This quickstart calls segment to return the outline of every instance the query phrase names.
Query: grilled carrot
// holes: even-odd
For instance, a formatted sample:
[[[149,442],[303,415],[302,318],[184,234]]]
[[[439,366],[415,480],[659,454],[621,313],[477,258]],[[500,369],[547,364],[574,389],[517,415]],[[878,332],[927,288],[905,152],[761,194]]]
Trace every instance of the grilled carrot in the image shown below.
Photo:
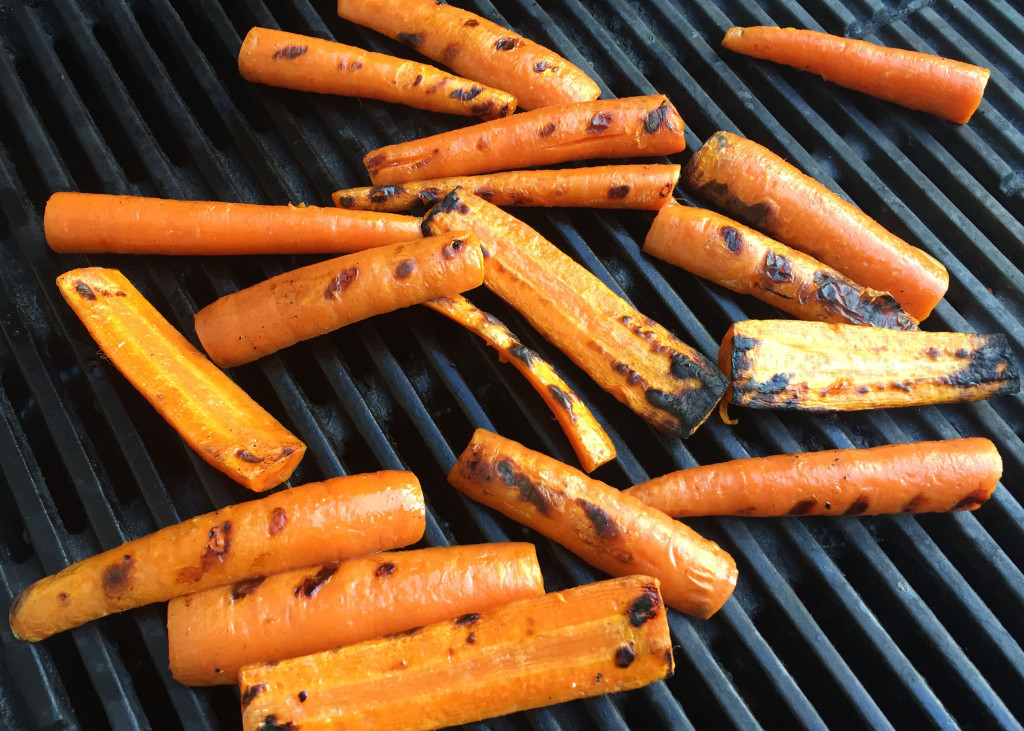
[[[1005,335],[902,331],[815,322],[771,320],[750,320],[732,324],[719,351],[719,365],[732,381],[725,397],[736,404],[760,408],[781,408],[814,411],[843,411],[970,401],[1019,392],[1019,377]]]
[[[990,74],[988,69],[934,55],[876,45],[862,40],[846,38],[810,30],[769,27],[734,27],[727,31],[721,44],[727,49],[760,59],[769,60],[816,74],[828,81],[911,109],[924,111],[956,123],[966,123],[979,106]]]
[[[523,109],[534,109],[546,106],[597,99],[601,88],[580,69],[554,52],[476,14],[433,0],[407,0],[397,3],[386,0],[338,0],[338,16],[401,41],[426,56],[451,68],[462,75],[512,93]]]
[[[704,421],[725,390],[726,381],[714,365],[659,324],[637,311],[588,271],[524,223],[478,197],[455,190],[424,217],[424,233],[452,230],[473,230],[485,243],[485,285],[525,316],[544,337],[561,350],[603,388],[653,426],[670,435],[683,437],[692,434]]]
[[[860,449],[843,449],[743,459],[686,469],[650,480],[624,491],[644,503],[675,517],[736,515],[758,517],[792,515],[874,515],[894,513],[917,513],[977,509],[990,497],[1002,474],[1002,461],[993,443],[983,437],[890,445]]]
[[[252,361],[303,340],[324,334],[374,315],[389,312],[437,297],[459,293],[479,285],[483,279],[483,262],[479,243],[472,235],[448,234],[418,241],[377,248],[328,260],[287,272],[235,293],[220,298],[198,312],[195,319],[196,332],[209,357],[221,367],[232,367]]]
[[[489,431],[479,428],[449,474],[448,481],[461,492],[556,541],[592,565],[612,575],[621,576],[639,572],[659,578],[666,605],[703,619],[715,614],[733,592],[737,577],[736,563],[728,553],[683,524],[625,494],[566,465]]]
[[[393,731],[447,727],[567,701],[637,688],[673,674],[674,663],[668,625],[656,578],[628,576],[516,601],[484,614],[471,613],[454,620],[430,625],[410,634],[376,640],[277,663],[246,666],[239,675],[244,729],[298,728],[304,729],[334,727],[343,720],[345,729],[389,729]]]
[[[745,223],[792,247],[810,255],[861,284],[891,294],[911,317],[923,321],[945,294],[950,280],[946,269],[927,253],[908,244],[888,231],[857,208],[757,143],[726,132],[716,132],[693,156],[682,172],[684,183]]]
[[[425,528],[425,504],[418,480],[409,472],[383,471],[310,483],[192,518],[86,559],[32,584],[12,600],[9,619],[15,637],[34,642],[109,614],[262,575],[404,546],[420,540]]]
[[[272,488],[288,479],[305,453],[306,446],[207,359],[156,310],[119,270],[94,267],[69,271],[57,278],[58,289],[108,358],[157,411],[205,461],[235,481],[256,492]]]
[[[154,198],[68,192],[58,192],[49,197],[44,214],[44,233],[50,248],[61,253],[110,253],[188,255],[208,255],[310,253],[345,253],[420,238],[419,220],[413,217],[390,214],[375,214],[309,206],[269,206],[237,203],[180,201]]]
[[[751,295],[801,319],[856,324],[907,330],[917,329],[917,322],[906,314],[890,294],[861,286],[830,267],[728,218],[707,210],[672,204],[663,208],[656,217],[642,247],[645,252],[739,293]]]
[[[684,122],[665,96],[645,96],[587,102],[545,108],[380,148],[366,154],[364,161],[374,186],[406,183],[410,181],[468,175],[594,158],[611,158],[670,155],[685,149]]]

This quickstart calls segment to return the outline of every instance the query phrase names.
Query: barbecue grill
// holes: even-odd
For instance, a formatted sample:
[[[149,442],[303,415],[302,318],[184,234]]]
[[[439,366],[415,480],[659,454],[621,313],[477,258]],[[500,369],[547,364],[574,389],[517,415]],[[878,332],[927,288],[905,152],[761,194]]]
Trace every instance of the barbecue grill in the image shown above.
[[[192,315],[216,297],[310,261],[309,257],[203,258],[56,255],[45,244],[40,216],[49,193],[65,190],[252,202],[326,204],[336,188],[368,184],[360,159],[368,149],[470,123],[383,103],[316,96],[247,84],[236,73],[240,40],[252,25],[276,27],[414,58],[414,51],[336,18],[331,0],[60,0],[0,4],[0,235],[0,612],[26,584],[84,557],[196,514],[253,497],[202,462],[107,362],[53,285],[57,274],[87,264],[117,267],[193,342]],[[865,518],[701,519],[690,524],[734,554],[741,572],[735,596],[709,621],[670,612],[677,667],[674,677],[644,689],[496,719],[479,728],[965,727],[1018,729],[1024,714],[1024,412],[1021,395],[972,404],[832,416],[739,410],[740,424],[726,427],[715,415],[686,442],[660,436],[596,386],[504,304],[480,289],[471,297],[552,362],[610,430],[620,457],[593,474],[619,488],[674,469],[747,456],[964,436],[989,436],[1006,464],[1002,484],[977,513]],[[532,2],[528,0],[457,0],[461,4],[558,51],[599,80],[606,97],[665,92],[687,121],[688,152],[719,128],[750,136],[849,198],[896,234],[930,252],[951,271],[951,288],[923,329],[1007,333],[1017,364],[1024,363],[1024,13],[1010,1],[899,0],[777,0]],[[525,539],[535,541],[549,591],[602,577],[553,543],[461,497],[444,482],[447,471],[479,425],[575,465],[571,448],[537,395],[475,337],[423,307],[375,318],[234,370],[231,376],[310,446],[291,484],[383,468],[413,469],[423,483],[429,507],[425,545]],[[185,689],[169,676],[163,605],[106,618],[31,646],[0,630],[0,725],[4,728],[238,728],[237,689]],[[809,74],[731,54],[717,44],[729,25],[795,25],[953,57],[993,69],[984,101],[969,125],[960,126],[825,84]],[[652,213],[518,209],[523,218],[641,310],[711,357],[731,321],[779,314],[639,253]]]

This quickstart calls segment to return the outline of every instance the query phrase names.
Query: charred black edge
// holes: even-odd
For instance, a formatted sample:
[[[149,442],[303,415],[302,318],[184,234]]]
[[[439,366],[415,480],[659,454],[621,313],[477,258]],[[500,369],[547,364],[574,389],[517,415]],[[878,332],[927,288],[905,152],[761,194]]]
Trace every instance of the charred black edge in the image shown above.
[[[1019,374],[1013,359],[1006,335],[1000,333],[978,336],[982,340],[982,344],[972,351],[968,351],[964,356],[969,360],[965,367],[939,379],[940,383],[963,388],[970,388],[993,384],[1002,384],[997,391],[1001,394],[1011,394],[1019,392]]]
[[[873,296],[864,289],[845,277],[822,270],[817,270],[813,276],[816,299],[829,309],[842,315],[853,323],[903,330],[917,330],[917,322],[910,318],[892,295],[886,292]]]
[[[462,196],[463,189],[460,185],[447,194],[426,213],[421,223],[421,231],[424,236],[432,236],[444,232],[435,230],[433,222],[438,215],[451,213],[457,211],[463,205]]]
[[[244,711],[258,695],[266,689],[266,683],[256,683],[258,684],[249,685],[244,687],[241,694],[241,708]]]
[[[652,406],[665,412],[679,422],[677,427],[672,427],[664,424],[652,423],[658,429],[673,436],[688,437],[702,424],[724,394],[729,384],[727,377],[714,365],[697,354],[698,358],[686,357],[681,360],[674,358],[670,367],[672,375],[681,380],[696,380],[701,387],[679,393],[669,393],[659,389],[647,388],[644,393],[646,401]]]
[[[289,721],[282,723],[278,723],[276,714],[271,714],[266,716],[262,724],[259,726],[258,731],[295,731],[298,729],[293,722]]]

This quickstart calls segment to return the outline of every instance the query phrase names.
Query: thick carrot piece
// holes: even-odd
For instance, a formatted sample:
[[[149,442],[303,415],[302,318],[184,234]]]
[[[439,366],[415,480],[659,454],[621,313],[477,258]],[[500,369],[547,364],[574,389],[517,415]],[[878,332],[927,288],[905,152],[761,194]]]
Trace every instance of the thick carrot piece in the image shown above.
[[[262,575],[405,546],[420,540],[425,529],[425,503],[417,478],[409,472],[383,471],[306,484],[196,517],[98,554],[32,584],[12,601],[9,620],[14,635],[34,642],[109,614]]]
[[[412,629],[467,614],[490,611],[511,601],[544,594],[544,586],[534,546],[525,542],[431,548],[385,553],[250,579],[172,600],[168,606],[169,668],[177,681],[187,685],[236,684],[241,666],[305,655]]]
[[[373,150],[363,158],[374,186],[406,183],[410,181],[468,175],[594,158],[615,158],[674,154],[685,148],[684,122],[665,96],[657,95],[578,103],[540,109]]]
[[[292,254],[309,253],[341,254],[415,239],[421,237],[418,218],[393,214],[375,214],[310,206],[275,206],[203,201],[185,201],[117,195],[59,192],[49,197],[44,214],[44,231],[47,242],[54,251],[65,253],[110,253],[178,255]]]
[[[770,27],[734,27],[727,31],[721,44],[727,49],[760,59],[769,60],[819,75],[827,81],[912,109],[926,112],[957,123],[966,123],[979,106],[990,74],[988,69],[934,55],[876,45],[862,40],[846,38],[810,30]]]
[[[973,510],[988,501],[1002,474],[1002,460],[990,439],[966,438],[855,449],[843,449],[743,459],[682,470],[653,479],[626,490],[629,495],[674,517],[715,516],[730,515],[758,517],[812,515],[868,515]]]
[[[917,329],[918,323],[908,315],[890,294],[861,286],[827,265],[713,211],[673,204],[663,208],[656,217],[644,242],[643,251],[738,293],[751,295],[801,319],[830,322],[839,322],[907,330]]]
[[[631,576],[512,602],[491,612],[467,614],[453,621],[431,624],[411,634],[366,642],[274,664],[250,665],[242,669],[240,681],[244,730],[333,728],[342,720],[345,728],[401,731],[447,727],[567,701],[637,688],[673,674],[674,662],[667,620],[656,578]]]
[[[156,410],[205,461],[231,479],[254,491],[264,491],[288,480],[304,454],[307,447],[225,375],[169,323],[118,270],[94,267],[69,271],[56,279],[59,290],[107,357]]]
[[[247,363],[301,341],[321,335],[366,318],[421,303],[429,299],[457,294],[480,285],[483,280],[483,260],[479,242],[472,235],[448,234],[418,241],[376,248],[317,263],[276,276],[243,290],[220,298],[198,312],[195,319],[196,332],[209,357],[221,367],[231,367]]]
[[[948,272],[936,259],[892,234],[860,210],[761,145],[721,130],[715,133],[693,156],[683,170],[683,183],[724,209],[735,218],[794,248],[810,255],[861,284],[891,294],[911,317],[922,322],[946,293],[949,283]]]

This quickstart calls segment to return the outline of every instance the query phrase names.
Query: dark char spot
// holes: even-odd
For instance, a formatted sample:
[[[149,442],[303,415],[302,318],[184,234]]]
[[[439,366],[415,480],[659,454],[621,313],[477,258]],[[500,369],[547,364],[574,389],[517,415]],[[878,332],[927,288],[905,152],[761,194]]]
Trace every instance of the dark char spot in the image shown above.
[[[263,723],[259,726],[258,731],[296,731],[297,727],[291,722],[279,723],[275,714],[271,714],[266,716]]]
[[[500,459],[496,465],[496,471],[505,483],[519,492],[521,498],[534,505],[542,515],[549,515],[551,511],[551,506],[546,496],[541,492],[523,475],[516,472],[513,463],[507,459]]]
[[[450,98],[458,99],[462,101],[470,101],[477,97],[483,90],[483,87],[478,85],[473,85],[470,89],[466,90],[466,89],[461,90],[457,89],[450,93]]]
[[[454,622],[455,626],[464,627],[470,627],[475,626],[478,624],[480,617],[480,613],[467,613],[455,619]]]
[[[612,186],[608,192],[608,197],[614,199],[622,199],[627,196],[631,189],[629,185]]]
[[[965,497],[959,501],[953,506],[952,510],[956,511],[971,510],[975,509],[985,503],[988,496],[984,491],[980,490]]]
[[[829,309],[839,312],[852,323],[893,329],[916,330],[917,326],[914,320],[907,315],[897,301],[888,293],[873,296],[847,278],[823,270],[819,270],[814,273],[815,297]]]
[[[479,21],[475,19],[469,19],[465,21],[463,25],[466,27],[475,27],[479,25]]]
[[[405,630],[385,635],[386,638],[390,639],[394,639],[398,638],[411,636],[423,629],[423,626],[417,626]]]
[[[399,185],[385,185],[372,188],[369,193],[369,200],[375,203],[384,203],[391,197],[398,195],[404,192],[404,188]]]
[[[474,194],[480,197],[489,202],[493,200],[497,193],[494,189],[480,188],[474,189]]]
[[[117,597],[127,591],[131,583],[135,560],[130,554],[124,554],[121,559],[107,567],[102,574],[102,584],[105,595],[109,597]]]
[[[538,136],[543,138],[550,136],[554,132],[556,128],[556,124],[553,122],[548,122],[544,127],[539,130]]]
[[[682,380],[691,379],[700,377],[700,370],[698,365],[689,357],[681,353],[676,353],[671,356],[670,374],[677,379]]]
[[[419,46],[424,41],[424,34],[420,33],[399,32],[396,37],[398,40],[413,47]]]
[[[244,462],[256,464],[262,462],[261,458],[244,449],[237,449],[235,455]]]
[[[906,513],[912,513],[917,512],[925,500],[924,494],[917,494],[901,507],[901,512]]]
[[[576,422],[576,417],[573,408],[572,400],[568,393],[557,385],[551,384],[548,388],[549,393],[558,405],[569,414],[571,421]]]
[[[308,698],[308,694],[304,689],[297,694],[297,697],[300,703],[304,703]]]
[[[474,114],[480,114],[489,113],[494,105],[492,100],[488,100],[481,103],[474,104],[470,108]],[[504,113],[499,116],[508,116]]]
[[[325,299],[331,299],[337,297],[337,295],[346,290],[357,277],[359,273],[358,267],[350,267],[337,275],[328,285],[325,290],[324,295]]]
[[[855,502],[851,504],[843,514],[844,515],[854,516],[863,514],[869,508],[869,502],[868,498],[863,496],[858,498]]]
[[[384,578],[390,576],[397,568],[395,563],[390,561],[380,564],[374,571],[375,576],[379,578]]]
[[[461,249],[465,246],[466,242],[461,239],[452,239],[442,250],[442,257],[449,260],[456,256]]]
[[[96,297],[92,289],[86,284],[82,282],[77,282],[75,288],[77,294],[87,300],[94,301]]]
[[[281,533],[285,528],[288,521],[288,516],[286,511],[280,507],[275,507],[271,512],[268,527],[268,535],[275,536]]]
[[[312,598],[323,584],[331,578],[338,570],[339,563],[335,561],[322,566],[316,574],[305,578],[294,588],[293,592],[296,597],[303,596],[307,598]]]
[[[395,269],[395,276],[400,279],[404,279],[410,276],[414,272],[416,271],[417,266],[415,260],[407,259],[398,264]]]
[[[200,564],[202,573],[206,573],[216,565],[222,563],[226,555],[230,552],[232,543],[232,526],[231,521],[225,521],[224,523],[213,527],[208,534],[208,540],[200,557]]]
[[[231,602],[234,603],[250,595],[264,582],[266,577],[261,576],[241,580],[232,585],[231,590]]]
[[[375,172],[386,160],[386,155],[381,153],[372,156],[365,160],[365,164],[369,172]]]
[[[752,395],[759,400],[763,400],[772,401],[771,397],[775,396],[787,390],[790,384],[789,379],[789,374],[781,373],[777,373],[766,381],[760,382],[752,378],[741,384],[734,384],[734,388],[746,395]]]
[[[1015,393],[1019,388],[1019,378],[1011,360],[1009,347],[1005,334],[1000,333],[991,335],[983,336],[983,344],[968,355],[969,362],[967,366],[937,380],[954,387],[971,387],[999,383],[1005,384],[1000,393]]]
[[[941,355],[941,351],[937,348],[933,346],[934,347],[930,347],[924,351],[925,355],[926,355],[936,361]]]
[[[241,707],[243,711],[247,708],[259,693],[266,689],[266,685],[261,683],[259,684],[250,685],[245,687],[241,695]]]
[[[516,38],[509,37],[500,39],[495,44],[495,49],[499,51],[512,51],[520,45],[520,41]]]
[[[644,131],[651,134],[656,133],[661,126],[665,123],[669,107],[667,102],[662,102],[659,107],[653,110],[646,115],[643,125]]]
[[[449,44],[444,49],[442,53],[442,57],[445,62],[450,62],[459,54],[460,48],[458,44]]]
[[[359,69],[363,67],[363,62],[354,59],[348,63],[348,69],[354,71]]]
[[[629,608],[626,613],[633,627],[640,627],[646,622],[658,616],[662,603],[658,590],[654,585],[649,584],[644,586],[643,592],[633,603]]]
[[[612,116],[608,113],[604,112],[598,112],[591,119],[585,131],[589,134],[599,134],[607,130],[612,120]]]
[[[474,644],[476,640],[476,637],[475,632],[471,632],[467,635],[466,639],[466,643],[469,644]]]
[[[616,650],[614,660],[617,667],[622,668],[627,668],[632,664],[635,658],[635,653],[632,648],[627,645],[622,645]]]
[[[288,45],[274,52],[273,57],[275,59],[284,59],[289,60],[294,59],[306,53],[309,48],[305,45]]]
[[[542,60],[534,64],[534,71],[538,73],[542,73],[550,68],[553,72],[557,70],[557,66],[554,65]]]
[[[696,192],[723,207],[736,219],[750,226],[757,228],[773,213],[772,203],[765,201],[753,204],[749,204],[732,195],[727,184],[716,181],[709,181],[700,187]]]
[[[787,282],[792,280],[792,265],[788,258],[769,249],[766,255],[764,267],[764,273],[770,279],[777,282]]]
[[[355,205],[356,201],[356,197],[347,195],[345,196],[340,196],[338,200],[341,207],[346,208],[351,208]]]
[[[423,75],[417,75],[417,76],[412,85],[414,87],[418,86],[422,83],[423,79]]]
[[[417,197],[423,205],[428,206],[435,204],[440,199],[440,190],[435,187],[429,187],[420,190],[417,194]]]
[[[607,540],[615,540],[619,535],[619,528],[612,518],[606,511],[599,507],[582,498],[576,498],[575,502],[584,512],[586,516],[591,523],[596,534],[601,538]]]
[[[597,673],[595,677],[595,682],[598,683],[602,682],[603,678],[603,676],[601,673]]]
[[[536,354],[528,347],[520,343],[516,343],[509,348],[509,353],[514,357],[526,364],[528,366],[532,366]]]
[[[726,243],[727,249],[731,252],[737,254],[742,251],[744,243],[742,235],[739,230],[733,227],[725,226],[721,228],[721,234]]]
[[[806,499],[797,503],[789,510],[788,514],[791,516],[807,515],[816,505],[816,500],[810,499]]]

